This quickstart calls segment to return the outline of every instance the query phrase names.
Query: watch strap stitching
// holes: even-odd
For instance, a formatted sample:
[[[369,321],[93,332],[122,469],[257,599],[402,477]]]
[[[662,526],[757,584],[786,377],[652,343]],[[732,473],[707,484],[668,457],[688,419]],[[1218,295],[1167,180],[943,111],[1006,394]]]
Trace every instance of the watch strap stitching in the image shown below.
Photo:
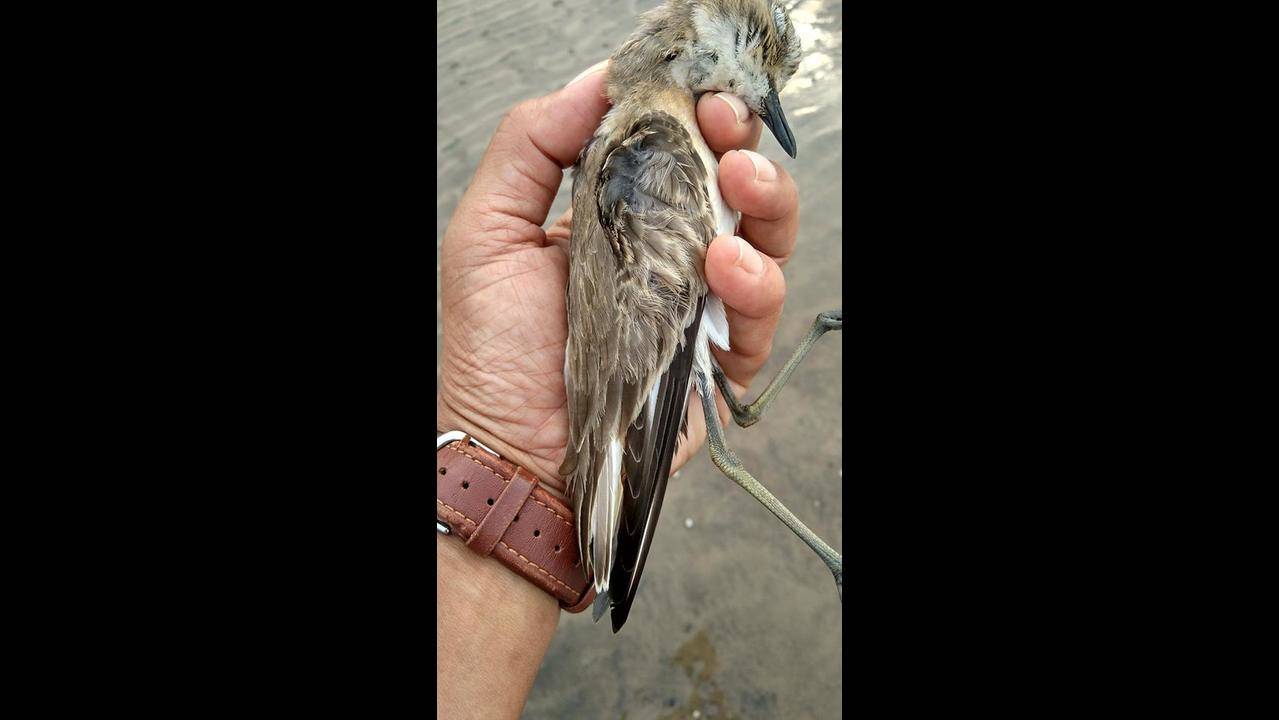
[[[513,519],[523,507],[536,486],[536,477],[531,482],[520,474],[521,468],[517,467],[510,481],[506,482],[502,490],[485,515],[466,544],[484,556],[491,554],[494,548],[511,526]],[[529,476],[526,470],[523,476]]]
[[[575,595],[579,592],[579,591],[564,583],[552,573],[548,571],[534,561],[526,557],[510,546],[506,542],[499,540],[498,544],[502,546],[508,551],[518,557],[526,563],[545,575],[557,584]],[[438,504],[453,513],[462,521],[473,526],[477,526],[476,522],[464,514],[446,503],[437,499]]]
[[[514,554],[526,563],[530,565],[549,578],[558,585],[564,588],[575,595],[579,592],[566,584],[539,565],[512,548],[503,541],[499,541],[499,544],[503,546],[506,550]]]
[[[505,484],[510,482],[501,477],[501,475],[475,456],[470,453],[472,447],[468,444],[462,444],[461,441],[455,441],[449,444],[449,445],[466,457],[472,462],[478,465],[497,478]],[[563,516],[554,508],[542,502],[533,496],[532,500],[552,514],[570,529],[573,529],[573,524],[569,519]]]

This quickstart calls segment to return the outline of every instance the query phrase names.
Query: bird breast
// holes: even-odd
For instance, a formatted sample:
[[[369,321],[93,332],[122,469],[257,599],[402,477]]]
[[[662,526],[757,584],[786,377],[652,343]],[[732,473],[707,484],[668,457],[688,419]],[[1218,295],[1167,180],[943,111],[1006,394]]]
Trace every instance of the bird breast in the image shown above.
[[[707,183],[709,199],[715,218],[716,236],[735,234],[739,218],[739,214],[728,206],[724,200],[718,184],[718,161],[703,137],[697,124],[694,101],[690,97],[686,103],[682,103],[681,111],[672,113],[681,123],[687,131],[702,163],[707,170]]]

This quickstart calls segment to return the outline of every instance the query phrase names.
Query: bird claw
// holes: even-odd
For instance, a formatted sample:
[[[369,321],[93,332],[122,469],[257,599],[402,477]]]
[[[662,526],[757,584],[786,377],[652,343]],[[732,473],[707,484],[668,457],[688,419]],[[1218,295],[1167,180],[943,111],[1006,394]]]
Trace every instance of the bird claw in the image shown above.
[[[821,325],[827,329],[834,330],[842,330],[842,310],[831,310],[833,311],[823,312],[818,316],[818,320]]]

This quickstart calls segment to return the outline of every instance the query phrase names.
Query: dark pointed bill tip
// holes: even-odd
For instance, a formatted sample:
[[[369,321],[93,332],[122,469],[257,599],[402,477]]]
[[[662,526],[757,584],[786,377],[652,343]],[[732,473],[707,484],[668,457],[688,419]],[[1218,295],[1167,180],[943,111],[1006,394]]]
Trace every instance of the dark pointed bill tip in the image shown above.
[[[765,113],[762,118],[764,122],[776,138],[783,149],[793,158],[797,158],[797,148],[795,139],[783,112],[776,90],[771,90],[764,103]]]

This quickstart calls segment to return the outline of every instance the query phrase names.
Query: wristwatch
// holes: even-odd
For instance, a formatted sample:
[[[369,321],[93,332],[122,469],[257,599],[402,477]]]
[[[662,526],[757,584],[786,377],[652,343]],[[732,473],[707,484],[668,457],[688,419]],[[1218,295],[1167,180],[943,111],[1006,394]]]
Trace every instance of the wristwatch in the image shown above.
[[[572,513],[564,503],[541,488],[537,477],[460,431],[450,431],[437,437],[437,533],[458,537],[467,547],[483,556],[491,556],[557,599],[561,607],[569,612],[582,612],[596,597],[591,582],[583,571]]]

